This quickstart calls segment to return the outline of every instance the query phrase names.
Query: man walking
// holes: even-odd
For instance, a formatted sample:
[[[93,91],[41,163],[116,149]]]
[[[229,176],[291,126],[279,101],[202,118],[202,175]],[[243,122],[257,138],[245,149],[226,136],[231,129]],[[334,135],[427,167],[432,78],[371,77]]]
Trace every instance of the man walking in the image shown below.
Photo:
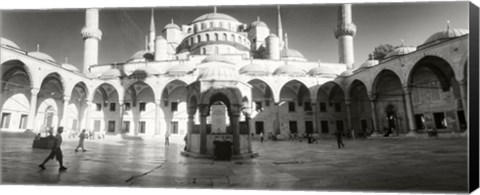
[[[86,150],[84,148],[84,141],[86,137],[86,132],[85,134],[86,130],[84,129],[83,129],[79,136],[79,142],[75,150],[76,153],[80,147],[81,149],[82,147],[82,151],[85,152]]]
[[[54,157],[56,157],[56,159],[59,163],[60,167],[59,170],[62,171],[66,170],[67,168],[63,166],[63,155],[60,147],[62,143],[62,138],[61,134],[63,131],[63,127],[59,127],[57,130],[57,133],[55,137],[54,145],[48,157],[38,166],[42,169],[46,169],[45,168],[44,164],[51,159],[53,160]]]
[[[337,140],[338,148],[345,147],[342,140],[342,130],[337,130],[335,133],[336,138]]]

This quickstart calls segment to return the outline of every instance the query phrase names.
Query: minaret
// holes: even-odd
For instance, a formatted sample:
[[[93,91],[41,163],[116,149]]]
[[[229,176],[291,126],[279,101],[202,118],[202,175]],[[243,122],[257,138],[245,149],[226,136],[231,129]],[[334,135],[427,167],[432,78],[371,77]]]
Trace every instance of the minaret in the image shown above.
[[[156,34],[155,29],[154,14],[154,10],[152,7],[151,13],[151,17],[149,33],[149,34],[148,51],[152,52],[154,51]]]
[[[281,16],[280,7],[278,4],[277,9],[277,35],[280,40],[280,44],[283,44],[283,32],[282,21]]]
[[[99,27],[99,13],[98,9],[86,9],[86,19],[84,28],[81,31],[81,36],[84,41],[84,48],[83,73],[87,73],[91,65],[98,64],[98,44],[102,37],[102,33]]]
[[[338,40],[339,56],[339,63],[342,63],[346,64],[348,70],[355,68],[353,65],[354,61],[353,40],[354,35],[355,37],[356,31],[356,27],[354,23],[353,25],[351,13],[351,4],[344,4],[338,7],[337,18],[337,25],[334,31],[335,38],[339,39]]]

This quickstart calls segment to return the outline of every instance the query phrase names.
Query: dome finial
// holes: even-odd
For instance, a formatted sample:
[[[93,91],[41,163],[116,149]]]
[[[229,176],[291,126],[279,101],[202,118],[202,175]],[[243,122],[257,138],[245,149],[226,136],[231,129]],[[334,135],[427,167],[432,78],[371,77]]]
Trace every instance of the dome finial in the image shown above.
[[[260,16],[257,16],[257,21],[260,21]]]
[[[37,44],[37,51],[38,53],[40,49],[40,45],[38,44]]]
[[[289,49],[288,48],[288,36],[286,32],[284,36],[285,42],[285,48]]]
[[[148,35],[145,35],[145,50],[148,50],[148,42],[149,40]]]
[[[405,40],[401,39],[401,44],[402,48],[404,45],[404,41]]]
[[[171,24],[174,24],[174,20],[175,19],[171,18]]]
[[[451,27],[450,25],[450,21],[448,19],[447,22],[447,31],[449,31]]]

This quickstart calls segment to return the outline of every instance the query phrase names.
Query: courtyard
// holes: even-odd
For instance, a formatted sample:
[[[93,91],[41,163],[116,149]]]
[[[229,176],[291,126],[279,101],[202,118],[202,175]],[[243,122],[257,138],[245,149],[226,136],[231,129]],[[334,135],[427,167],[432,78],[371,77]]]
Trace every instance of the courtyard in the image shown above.
[[[29,135],[1,132],[1,183],[7,184],[91,186],[144,187],[183,188],[281,190],[334,191],[430,192],[466,192],[468,186],[467,145],[467,137],[440,136],[439,138],[409,138],[405,137],[356,139],[344,139],[345,148],[338,149],[334,138],[320,139],[318,144],[308,144],[304,141],[275,141],[267,140],[262,143],[257,139],[252,140],[252,149],[260,154],[257,158],[245,160],[219,161],[208,159],[195,159],[179,155],[185,146],[181,137],[171,137],[170,146],[165,146],[163,137],[137,138],[133,139],[117,136],[99,140],[85,140],[86,152],[74,152],[78,140],[65,138],[62,147],[64,155],[64,163],[68,170],[63,172],[58,171],[58,162],[49,161],[46,165],[46,170],[39,169],[38,165],[48,155],[49,150],[32,148],[33,137]]]

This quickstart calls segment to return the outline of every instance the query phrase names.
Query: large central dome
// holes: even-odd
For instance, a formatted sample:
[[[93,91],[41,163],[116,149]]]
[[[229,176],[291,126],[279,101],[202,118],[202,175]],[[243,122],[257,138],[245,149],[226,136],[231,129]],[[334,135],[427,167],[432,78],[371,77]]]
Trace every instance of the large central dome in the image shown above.
[[[215,20],[213,19],[220,20],[229,20],[237,22],[239,21],[228,15],[222,13],[218,13],[214,12],[215,13],[208,13],[200,16],[196,18],[193,22],[194,23],[206,20]]]

